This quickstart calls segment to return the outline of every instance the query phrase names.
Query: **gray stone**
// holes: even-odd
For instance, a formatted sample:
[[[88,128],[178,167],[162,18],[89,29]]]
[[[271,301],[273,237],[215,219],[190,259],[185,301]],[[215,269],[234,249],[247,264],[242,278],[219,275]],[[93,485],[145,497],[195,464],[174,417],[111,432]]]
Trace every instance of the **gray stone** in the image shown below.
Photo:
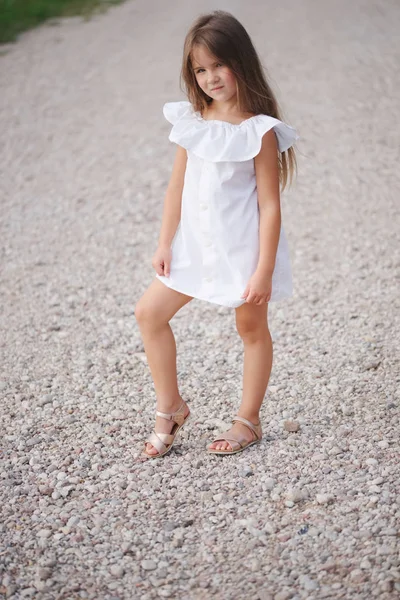
[[[298,432],[300,429],[300,424],[296,421],[290,420],[286,420],[284,423],[284,429],[289,432]]]
[[[158,567],[157,566],[156,562],[152,560],[146,559],[141,562],[141,566],[143,570],[148,571],[154,570]]]

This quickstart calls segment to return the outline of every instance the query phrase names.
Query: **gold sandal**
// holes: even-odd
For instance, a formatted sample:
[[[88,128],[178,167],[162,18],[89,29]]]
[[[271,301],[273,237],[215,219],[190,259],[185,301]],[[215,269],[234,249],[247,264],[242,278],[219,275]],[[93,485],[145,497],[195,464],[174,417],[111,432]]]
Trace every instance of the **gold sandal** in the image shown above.
[[[142,455],[148,458],[158,458],[169,452],[173,445],[177,434],[183,425],[188,419],[190,415],[190,410],[185,418],[184,415],[186,404],[183,400],[180,407],[175,413],[163,413],[156,410],[156,415],[165,419],[174,421],[174,425],[170,433],[158,433],[154,430],[145,442],[144,449]],[[149,454],[146,450],[146,443],[150,443],[158,450],[158,454]]]
[[[222,434],[210,444],[221,441],[227,441],[231,446],[232,450],[218,450],[207,447],[207,452],[215,454],[234,454],[242,451],[246,448],[261,441],[262,437],[262,432],[261,423],[255,424],[240,416],[236,416],[232,422],[234,423],[238,421],[244,424],[252,431],[255,436],[252,441],[249,442],[238,434],[231,434],[229,437]]]

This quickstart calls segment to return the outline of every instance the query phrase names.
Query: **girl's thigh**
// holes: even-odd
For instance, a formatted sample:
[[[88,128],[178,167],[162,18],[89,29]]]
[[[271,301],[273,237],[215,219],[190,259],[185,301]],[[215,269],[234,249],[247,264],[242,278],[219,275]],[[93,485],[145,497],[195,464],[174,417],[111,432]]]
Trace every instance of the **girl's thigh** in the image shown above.
[[[190,302],[193,298],[169,288],[156,278],[155,278],[139,300],[135,307],[135,317],[139,322],[149,320],[154,324],[155,322],[164,323],[168,322],[183,306]]]

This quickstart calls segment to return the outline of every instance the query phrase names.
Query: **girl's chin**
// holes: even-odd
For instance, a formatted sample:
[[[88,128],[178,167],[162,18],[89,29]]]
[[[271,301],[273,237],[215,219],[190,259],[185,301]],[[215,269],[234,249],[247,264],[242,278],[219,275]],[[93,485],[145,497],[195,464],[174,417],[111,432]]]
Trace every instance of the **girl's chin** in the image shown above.
[[[216,100],[221,101],[227,100],[226,99],[226,95],[222,93],[215,92],[214,91],[210,97]]]
[[[236,91],[230,92],[224,88],[223,89],[210,92],[207,93],[210,97],[219,101],[227,101],[232,99],[235,95]]]

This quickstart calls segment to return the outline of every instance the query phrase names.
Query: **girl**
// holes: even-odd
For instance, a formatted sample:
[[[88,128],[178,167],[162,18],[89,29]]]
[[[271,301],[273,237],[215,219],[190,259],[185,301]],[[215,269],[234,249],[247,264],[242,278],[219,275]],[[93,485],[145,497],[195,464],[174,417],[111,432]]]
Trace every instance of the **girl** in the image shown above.
[[[152,262],[157,276],[135,306],[135,314],[141,333],[156,392],[157,404],[155,430],[145,442],[143,455],[149,458],[161,457],[171,449],[178,432],[191,413],[178,391],[175,340],[169,322],[179,309],[195,298],[235,309],[237,330],[244,343],[243,399],[232,428],[209,445],[207,450],[215,454],[234,454],[261,440],[262,434],[259,412],[267,387],[272,366],[273,348],[267,321],[268,303],[289,297],[292,293],[291,270],[287,243],[281,223],[280,200],[280,183],[284,189],[289,176],[291,181],[296,165],[293,144],[298,137],[294,129],[282,122],[276,99],[265,78],[258,56],[244,27],[229,13],[217,11],[197,19],[186,36],[181,75],[189,101],[166,103],[163,116],[173,125],[169,139],[177,144],[176,157],[166,194],[159,243]]]

